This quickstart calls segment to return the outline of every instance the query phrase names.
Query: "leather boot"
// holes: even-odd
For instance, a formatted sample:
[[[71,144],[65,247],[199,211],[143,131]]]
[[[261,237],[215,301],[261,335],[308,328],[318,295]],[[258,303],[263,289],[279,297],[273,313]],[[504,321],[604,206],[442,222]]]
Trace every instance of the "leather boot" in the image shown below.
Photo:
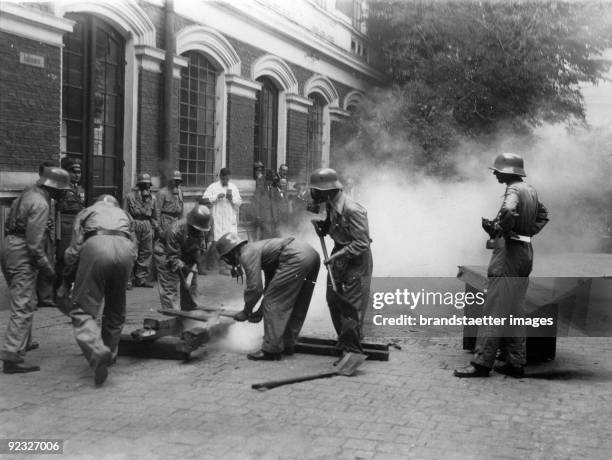
[[[10,374],[27,373],[31,372],[40,371],[40,366],[31,366],[21,365],[15,362],[9,361],[3,361],[3,372],[6,374]]]

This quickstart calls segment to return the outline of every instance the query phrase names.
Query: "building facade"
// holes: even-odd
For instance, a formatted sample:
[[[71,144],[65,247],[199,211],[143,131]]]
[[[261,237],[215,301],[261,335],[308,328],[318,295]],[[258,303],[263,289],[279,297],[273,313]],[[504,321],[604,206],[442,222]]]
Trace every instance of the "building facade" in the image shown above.
[[[0,2],[0,196],[6,204],[21,188],[34,182],[41,161],[68,156],[81,159],[87,202],[104,192],[122,198],[134,185],[137,173],[150,172],[157,187],[168,172],[179,168],[183,174],[186,196],[198,196],[217,176],[220,167],[230,167],[234,180],[247,197],[254,187],[252,165],[257,159],[273,170],[285,162],[289,167],[291,181],[306,181],[310,170],[333,163],[334,138],[369,87],[382,81],[382,75],[368,64],[364,17],[368,8],[363,0],[138,0],[61,0],[39,3]]]

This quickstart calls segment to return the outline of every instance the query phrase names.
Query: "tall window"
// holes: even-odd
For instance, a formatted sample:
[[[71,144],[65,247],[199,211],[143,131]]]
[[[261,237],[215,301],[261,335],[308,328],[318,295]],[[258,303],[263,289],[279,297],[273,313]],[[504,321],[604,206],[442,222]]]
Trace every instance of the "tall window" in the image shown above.
[[[309,108],[307,127],[307,166],[310,172],[311,171],[320,167],[322,159],[323,133],[323,128],[324,124],[323,117],[323,113],[326,102],[323,97],[316,93],[312,93],[307,97],[314,103]]]
[[[65,35],[63,53],[63,81],[61,151],[68,156],[81,159],[83,167],[83,183],[88,201],[103,193],[111,194],[120,199],[122,194],[124,82],[124,41],[122,36],[107,24],[94,16],[73,14],[67,17],[76,21],[73,32]]]
[[[254,135],[254,160],[262,162],[267,169],[276,170],[278,127],[278,91],[273,82],[265,76],[257,79],[263,85],[261,90],[257,94],[255,106]]]
[[[204,186],[213,182],[215,178],[215,167],[214,163],[215,153],[215,122],[217,70],[208,59],[199,52],[190,51],[182,55],[190,60],[188,67],[181,70],[180,105],[179,124],[180,135],[179,144],[179,168],[183,175],[183,179],[186,186]]]

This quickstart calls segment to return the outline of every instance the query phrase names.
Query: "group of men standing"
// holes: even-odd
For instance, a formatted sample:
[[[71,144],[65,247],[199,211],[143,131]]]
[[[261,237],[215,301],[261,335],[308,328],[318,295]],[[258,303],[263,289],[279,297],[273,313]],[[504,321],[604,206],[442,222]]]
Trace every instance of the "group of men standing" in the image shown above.
[[[177,170],[155,198],[151,193],[151,175],[139,174],[136,189],[127,197],[124,212],[115,198],[104,194],[86,208],[78,187],[81,166],[76,161],[64,161],[64,169],[54,166],[42,167],[39,180],[13,201],[6,226],[6,238],[0,260],[10,290],[11,312],[0,356],[5,374],[36,372],[40,367],[23,365],[25,353],[37,347],[31,338],[33,314],[38,302],[37,285],[54,284],[59,299],[69,297],[69,310],[77,342],[93,370],[95,384],[103,383],[117,355],[120,333],[125,320],[126,289],[133,273],[135,286],[150,287],[150,260],[155,259],[162,308],[189,310],[196,308],[194,298],[197,288],[198,263],[205,252],[223,260],[237,279],[245,275],[244,308],[233,317],[236,321],[265,322],[262,349],[247,356],[253,360],[279,360],[283,354],[290,355],[307,314],[320,267],[319,253],[304,241],[270,232],[251,242],[238,236],[238,209],[242,201],[237,187],[230,182],[230,170],[222,168],[219,181],[208,186],[200,201],[184,217],[181,173]],[[320,237],[328,273],[326,298],[341,352],[361,351],[363,321],[368,307],[373,264],[367,211],[347,194],[335,170],[321,167],[310,174],[308,210],[318,213],[323,206],[324,219],[313,219],[314,232]],[[494,221],[483,220],[483,228],[496,242],[489,268],[489,288],[484,314],[524,316],[523,304],[533,260],[530,239],[546,225],[549,216],[533,187],[524,182],[523,159],[516,154],[501,154],[492,168],[498,181],[507,186],[502,206]],[[507,364],[495,368],[498,372],[522,377],[525,360],[525,334],[505,338],[497,331],[484,329],[479,332],[475,357],[466,368],[454,370],[457,377],[487,377],[499,350]],[[51,249],[54,230],[59,236],[55,265]],[[335,244],[328,257],[323,238],[329,235]],[[101,330],[96,323],[104,299]],[[53,222],[52,206],[58,211],[60,222]]]

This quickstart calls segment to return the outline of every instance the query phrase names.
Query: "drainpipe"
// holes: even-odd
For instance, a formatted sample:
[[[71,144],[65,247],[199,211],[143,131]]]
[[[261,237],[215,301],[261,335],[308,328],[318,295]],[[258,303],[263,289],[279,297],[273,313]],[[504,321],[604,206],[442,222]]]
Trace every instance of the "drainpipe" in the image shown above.
[[[163,186],[175,168],[176,162],[174,144],[172,136],[173,118],[173,73],[175,49],[174,30],[174,0],[165,0],[165,47],[164,78],[162,130],[162,174],[160,186]]]

